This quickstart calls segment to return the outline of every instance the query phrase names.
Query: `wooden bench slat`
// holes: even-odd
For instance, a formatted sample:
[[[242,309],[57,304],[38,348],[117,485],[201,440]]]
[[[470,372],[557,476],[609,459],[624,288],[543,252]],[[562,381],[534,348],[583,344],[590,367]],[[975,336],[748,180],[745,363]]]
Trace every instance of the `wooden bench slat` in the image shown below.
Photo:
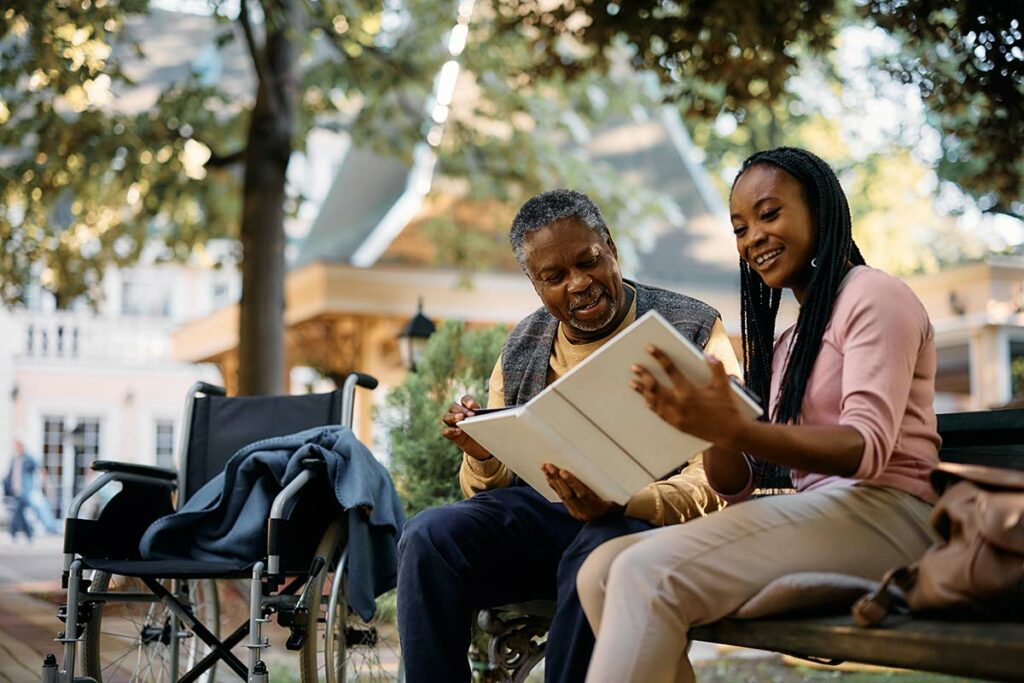
[[[1024,681],[1024,623],[961,622],[889,617],[883,627],[869,628],[858,627],[848,615],[810,619],[766,619],[750,620],[728,619],[690,630],[691,639],[834,660],[848,661],[1005,681]]]

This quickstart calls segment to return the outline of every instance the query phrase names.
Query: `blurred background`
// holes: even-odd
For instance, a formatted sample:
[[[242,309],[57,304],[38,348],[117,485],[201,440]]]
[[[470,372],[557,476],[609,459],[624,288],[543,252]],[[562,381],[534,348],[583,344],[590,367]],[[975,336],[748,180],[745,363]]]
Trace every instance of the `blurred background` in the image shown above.
[[[234,395],[332,390],[349,371],[371,372],[384,386],[357,403],[357,433],[392,470],[410,512],[457,496],[458,455],[436,433],[438,410],[462,390],[481,392],[507,328],[540,304],[507,247],[506,231],[520,203],[538,191],[565,186],[588,192],[603,210],[620,250],[625,275],[701,298],[720,310],[730,335],[739,338],[738,267],[727,211],[729,188],[742,160],[755,150],[782,145],[806,146],[834,166],[850,199],[856,238],[869,263],[905,278],[932,315],[938,348],[937,411],[997,408],[1024,400],[1024,39],[1021,6],[997,0],[759,0],[594,2],[583,0],[11,0],[0,11],[0,472],[7,473],[18,442],[40,464],[40,507],[57,518],[89,478],[90,461],[101,458],[174,466],[185,389],[197,379],[224,385]],[[795,319],[795,302],[787,301],[779,325]]]

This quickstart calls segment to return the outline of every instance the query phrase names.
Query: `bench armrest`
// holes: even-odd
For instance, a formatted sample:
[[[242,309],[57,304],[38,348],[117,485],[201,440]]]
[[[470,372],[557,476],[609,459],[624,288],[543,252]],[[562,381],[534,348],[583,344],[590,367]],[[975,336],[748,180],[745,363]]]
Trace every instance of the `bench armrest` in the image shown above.
[[[160,467],[139,464],[105,460],[97,460],[92,463],[92,469],[96,471],[126,474],[129,474],[166,481],[176,481],[178,477],[178,472],[172,469]]]

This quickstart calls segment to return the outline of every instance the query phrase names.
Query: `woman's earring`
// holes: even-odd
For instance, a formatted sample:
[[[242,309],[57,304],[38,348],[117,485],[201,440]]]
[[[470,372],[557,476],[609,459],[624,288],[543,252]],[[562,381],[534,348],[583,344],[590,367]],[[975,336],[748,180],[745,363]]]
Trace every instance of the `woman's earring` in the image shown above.
[[[813,268],[817,268],[818,265],[816,257],[811,259],[811,267]]]

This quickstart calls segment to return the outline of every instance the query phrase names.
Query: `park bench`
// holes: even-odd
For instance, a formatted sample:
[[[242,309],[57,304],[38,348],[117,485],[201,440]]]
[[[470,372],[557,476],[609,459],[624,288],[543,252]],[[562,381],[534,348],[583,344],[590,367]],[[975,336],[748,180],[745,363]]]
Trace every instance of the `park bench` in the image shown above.
[[[1003,681],[1024,681],[1024,614],[1019,622],[956,621],[891,615],[879,626],[867,629],[856,625],[849,615],[821,617],[790,617],[751,619],[727,619],[692,629],[689,636],[694,640],[774,651],[829,664],[838,664],[846,661]],[[1024,409],[1016,409],[939,415],[939,430],[944,440],[939,457],[944,461],[970,463],[1024,470]],[[477,623],[490,636],[487,655],[492,680],[520,683],[543,657],[543,638],[554,610],[554,602],[539,601],[481,611]]]

